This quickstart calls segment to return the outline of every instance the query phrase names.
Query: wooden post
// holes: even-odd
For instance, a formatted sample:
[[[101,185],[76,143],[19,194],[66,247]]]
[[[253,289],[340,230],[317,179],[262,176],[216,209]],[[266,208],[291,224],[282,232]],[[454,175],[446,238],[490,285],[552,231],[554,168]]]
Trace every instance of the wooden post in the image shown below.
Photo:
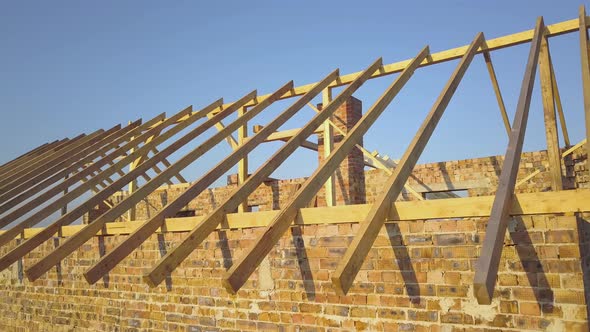
[[[332,151],[334,147],[334,132],[332,127],[330,124],[330,118],[324,122],[323,127],[323,148],[323,152],[324,160],[328,158]],[[325,195],[326,207],[335,206],[336,200],[335,185],[334,176],[332,176],[325,182]],[[322,93],[322,101],[323,105],[328,105],[332,100],[332,91],[328,86]]]
[[[557,127],[555,107],[555,101],[553,85],[553,79],[551,73],[551,59],[547,36],[542,38],[539,54],[539,64],[541,92],[543,104],[545,129],[546,135],[548,159],[549,161],[549,170],[551,177],[552,189],[556,191],[563,190],[561,160],[561,154],[559,148],[559,141]]]
[[[238,162],[238,185],[244,183],[248,176],[248,158],[247,154]],[[248,131],[248,124],[246,121],[238,130],[238,144],[243,145],[247,139]],[[247,197],[238,207],[238,212],[248,212],[249,210]],[[243,116],[247,111],[247,109],[244,105],[238,112],[239,117]]]
[[[492,299],[509,217],[519,165],[528,117],[530,103],[540,49],[545,28],[543,22],[543,18],[539,17],[536,24],[535,32],[532,42],[518,102],[508,146],[504,160],[497,190],[487,226],[486,233],[480,256],[477,260],[474,281],[474,294],[480,304],[490,304]]]
[[[383,187],[382,192],[376,200],[364,221],[360,224],[360,229],[350,245],[332,277],[332,281],[337,292],[341,294],[346,294],[351,286],[363,262],[374,242],[389,213],[392,202],[396,200],[436,127],[474,56],[479,48],[484,42],[483,33],[479,33],[472,42],[459,63],[427,116],[408,147],[393,173],[387,180]]]
[[[585,120],[586,130],[586,138],[589,143],[590,141],[590,63],[590,47],[587,27],[588,23],[584,5],[581,5],[579,12],[579,28],[581,68],[583,88]],[[590,159],[590,144],[586,144],[586,152]],[[590,172],[590,167],[586,167],[588,168],[587,172]]]

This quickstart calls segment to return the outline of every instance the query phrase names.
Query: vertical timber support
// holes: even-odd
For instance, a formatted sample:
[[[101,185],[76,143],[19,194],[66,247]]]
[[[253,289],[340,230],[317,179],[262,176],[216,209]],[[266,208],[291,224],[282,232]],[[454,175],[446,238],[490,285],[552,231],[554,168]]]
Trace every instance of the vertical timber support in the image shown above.
[[[553,82],[551,67],[551,58],[549,50],[548,38],[544,36],[541,42],[541,47],[539,53],[539,65],[541,92],[543,104],[545,129],[546,134],[547,148],[549,163],[549,169],[551,177],[552,188],[554,191],[563,190],[561,162],[561,154],[559,150],[559,141],[557,128]]]
[[[66,214],[67,214],[68,210],[67,204],[66,204],[62,207],[61,212],[61,214],[62,216]],[[63,194],[64,196],[68,194],[68,187],[66,187],[63,192]],[[69,177],[69,174],[67,174],[64,179],[65,182]]]
[[[590,63],[589,65],[590,57],[590,49],[587,26],[587,19],[584,5],[581,5],[579,12],[579,29],[581,64],[581,68],[583,87],[584,104],[586,135],[587,142],[590,142]],[[590,156],[590,143],[586,143],[586,147],[587,155]],[[586,168],[590,170],[590,166]]]
[[[238,185],[244,183],[248,176],[248,156],[247,154],[238,162]],[[245,143],[248,135],[248,124],[246,121],[238,130],[238,143],[240,146]],[[238,207],[238,212],[249,212],[248,201],[247,197]],[[238,112],[239,117],[243,116],[247,111],[247,106],[243,106]]]
[[[544,36],[544,27],[543,18],[539,17],[537,21],[519,97],[515,116],[513,122],[512,129],[499,180],[498,189],[492,207],[480,256],[476,264],[474,283],[474,294],[479,304],[491,304],[501,257],[510,211],[513,201],[514,191],[521,155],[528,117],[529,109],[542,40]]]
[[[329,119],[323,123],[323,141],[324,145],[323,155],[325,159],[330,155],[334,147],[334,132],[332,127],[330,124],[330,119]],[[330,176],[325,185],[325,196],[326,206],[335,206],[336,197],[335,190],[335,181],[334,176]],[[328,105],[332,100],[332,92],[330,87],[327,87],[322,93],[322,105]]]
[[[128,210],[127,215],[127,220],[131,221],[136,220],[136,210],[135,205]],[[137,188],[137,179],[133,179],[128,185],[128,194],[131,195]],[[129,164],[129,172],[131,172],[136,168],[137,164],[141,162],[141,158],[142,157],[138,158],[133,162]],[[135,150],[135,148],[132,148],[129,153],[132,154]],[[134,137],[130,138],[133,139]]]

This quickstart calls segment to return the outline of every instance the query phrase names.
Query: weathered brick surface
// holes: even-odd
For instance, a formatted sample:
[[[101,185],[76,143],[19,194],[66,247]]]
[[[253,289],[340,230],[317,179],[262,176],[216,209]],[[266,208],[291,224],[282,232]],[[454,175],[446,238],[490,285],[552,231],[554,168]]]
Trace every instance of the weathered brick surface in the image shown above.
[[[187,233],[170,233],[153,236],[120,264],[103,280],[92,286],[87,285],[82,276],[83,271],[100,258],[99,246],[108,252],[126,236],[95,237],[38,280],[31,283],[22,277],[22,266],[29,266],[56,246],[57,242],[49,241],[1,274],[0,282],[0,330],[61,331],[81,330],[122,331],[151,330],[155,331],[280,330],[347,331],[351,330],[426,331],[587,331],[587,310],[584,287],[589,282],[587,271],[590,233],[586,222],[572,217],[541,215],[521,217],[511,221],[501,261],[495,297],[492,306],[478,306],[471,292],[475,261],[479,254],[485,231],[486,218],[433,221],[411,221],[389,224],[382,229],[348,296],[337,296],[329,279],[358,227],[354,224],[312,225],[297,228],[282,237],[269,256],[270,269],[256,271],[236,296],[228,295],[221,285],[221,277],[226,268],[249,247],[263,229],[259,228],[215,232],[159,287],[151,289],[141,281],[141,274],[169,249],[185,237]],[[556,240],[566,233],[567,244]],[[272,283],[263,287],[263,277]],[[2,254],[15,245],[2,248]]]

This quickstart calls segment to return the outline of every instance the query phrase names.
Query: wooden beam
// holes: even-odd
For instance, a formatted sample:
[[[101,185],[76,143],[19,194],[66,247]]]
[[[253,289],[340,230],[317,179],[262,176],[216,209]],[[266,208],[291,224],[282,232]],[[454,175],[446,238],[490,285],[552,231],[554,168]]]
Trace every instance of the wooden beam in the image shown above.
[[[0,181],[0,192],[4,193],[21,183],[26,179],[33,176],[39,172],[58,163],[65,155],[68,155],[75,151],[81,146],[87,146],[88,144],[96,142],[97,138],[104,134],[104,130],[100,129],[89,135],[81,136],[80,134],[79,139],[75,138],[67,142],[67,146],[65,145],[54,153],[44,159],[19,171]]]
[[[47,151],[51,150],[55,146],[61,141],[52,141],[54,142],[44,144],[12,160],[5,163],[0,168],[0,177],[1,179],[3,174],[9,170],[19,167],[28,163],[33,159],[40,156]]]
[[[286,142],[298,132],[301,129],[299,128],[293,129],[272,133],[269,137],[265,142],[276,141],[281,141]],[[317,144],[307,140],[306,140],[301,143],[302,148],[303,147],[311,150],[318,151],[318,146]],[[253,131],[254,133],[258,133],[264,127],[260,125],[255,125]],[[321,134],[324,130],[316,130],[316,132]]]
[[[332,152],[334,148],[334,133],[333,128],[330,124],[330,118],[329,116],[323,124],[323,154],[324,160],[328,158]],[[330,207],[336,205],[336,201],[335,182],[334,176],[330,176],[326,181],[324,186],[325,190],[325,198],[326,206]],[[330,88],[326,88],[322,93],[322,101],[323,105],[327,105],[331,102],[332,98],[332,92]]]
[[[22,203],[27,199],[47,188],[58,181],[69,172],[71,173],[76,171],[81,167],[85,167],[86,160],[93,160],[109,150],[112,146],[105,146],[83,160],[60,172],[20,194],[12,197],[9,201],[5,201],[0,207],[0,214],[4,213],[16,206]],[[19,208],[21,212],[13,213],[11,218],[7,216],[0,219],[0,227],[5,226],[19,217],[42,204],[44,202],[70,186],[75,184],[87,175],[92,173],[98,170],[112,160],[112,158],[104,158],[95,162],[99,165],[92,165],[88,167],[91,169],[83,169],[84,174],[79,175],[77,174],[71,176],[76,178],[63,181],[59,189],[53,188],[35,198],[35,199]],[[160,114],[144,124],[128,132],[111,144],[113,146],[125,141],[138,130],[151,126],[151,124],[159,122],[165,117],[165,114]],[[128,150],[122,148],[118,148],[110,155],[115,156],[123,154]],[[4,200],[5,196],[0,196],[0,201]]]
[[[143,242],[163,223],[166,218],[174,214],[198,195],[220,176],[226,172],[244,156],[264,141],[272,133],[287,121],[301,109],[305,103],[313,98],[338,75],[337,69],[319,83],[318,87],[298,100],[284,111],[259,132],[254,135],[222,161],[196,181],[184,192],[149,220],[144,223],[126,240],[105,256],[85,273],[85,277],[89,283],[94,283]],[[264,100],[262,103],[250,110],[237,120],[247,121],[262,110],[257,106],[266,106]],[[267,101],[268,105],[292,89],[292,82],[290,82],[287,89],[280,89],[275,95],[271,95],[272,99]],[[235,209],[248,195],[237,196],[232,195],[236,202]],[[243,184],[239,186],[240,189],[257,178],[255,174],[247,178]],[[285,146],[291,145],[288,142]]]
[[[539,54],[539,58],[540,86],[543,104],[545,129],[547,145],[547,149],[549,164],[549,172],[551,176],[552,190],[563,190],[562,176],[561,155],[559,145],[555,107],[555,99],[553,85],[553,79],[551,73],[551,58],[549,49],[548,38],[542,38]]]
[[[238,185],[243,183],[246,179],[248,175],[248,158],[247,153],[238,163]],[[248,125],[246,121],[242,126],[238,128],[238,144],[243,145],[247,139],[248,133]],[[238,212],[249,212],[248,201],[247,196],[242,203],[238,207]],[[246,107],[242,107],[239,111],[238,116],[243,116],[247,111]]]
[[[575,151],[580,148],[587,143],[587,139],[585,137],[584,139],[575,145],[571,147],[562,153],[562,159],[564,158]]]
[[[476,51],[479,53],[486,51],[493,51],[508,47],[522,44],[530,42],[533,37],[534,29],[520,32],[507,35],[492,39],[487,40],[485,45],[483,45]],[[465,45],[460,47],[449,49],[431,54],[429,58],[424,60],[420,67],[423,67],[439,63],[455,60],[463,57],[468,49],[469,45]],[[572,19],[547,26],[547,36],[551,37],[574,32],[579,31],[580,23],[579,19]],[[388,64],[383,66],[379,72],[373,74],[371,78],[375,78],[400,72],[407,66],[411,59]],[[329,87],[334,87],[346,85],[351,82],[361,74],[361,71],[341,76]],[[315,83],[295,87],[291,93],[282,99],[301,95],[307,92]],[[586,27],[590,26],[590,20],[586,19]],[[260,96],[261,99],[266,96]],[[254,105],[255,103],[246,106]]]
[[[416,220],[431,220],[436,223],[439,219],[453,218],[489,218],[494,196],[471,197],[418,201],[399,201],[393,202],[386,223],[395,223]],[[578,189],[555,192],[544,192],[516,194],[509,215],[513,216],[552,214],[568,214],[590,212],[590,189]],[[370,204],[329,207],[302,208],[292,226],[327,224],[358,223],[363,220],[371,208]],[[281,210],[271,210],[248,213],[231,213],[226,215],[226,222],[218,225],[216,229],[223,230],[262,227],[268,226],[273,219],[279,214]],[[167,218],[162,226],[157,229],[157,233],[186,232],[191,231],[204,220],[206,216],[194,216],[196,217]],[[132,233],[142,225],[143,221],[131,222],[109,222],[96,236],[126,235]],[[61,236],[68,237],[80,231],[86,225],[72,225],[62,227]],[[44,229],[45,228],[28,228],[23,231],[23,239],[30,238]],[[0,234],[6,231],[0,230]]]
[[[97,233],[105,223],[121,215],[156,189],[167,180],[186,167],[224,139],[251,116],[249,112],[232,123],[177,161],[171,166],[143,186],[87,225],[84,229],[68,239],[57,248],[28,269],[25,272],[29,280],[35,280],[62,259]],[[137,176],[136,171],[144,171],[163,157],[167,157],[211,128],[217,123],[239,109],[247,102],[256,96],[256,89],[243,97],[233,105],[228,107],[164,149],[157,155],[145,161],[135,169],[119,179],[111,187],[119,187],[127,183],[129,179]],[[104,189],[89,200],[94,200],[110,196],[113,192],[107,189],[108,195],[103,196]],[[286,86],[285,90],[292,88],[292,83]],[[264,108],[262,103],[260,108]],[[253,115],[257,114],[251,111]]]
[[[305,188],[301,188],[291,202],[284,208],[271,225],[266,228],[263,237],[259,239],[251,250],[229,269],[224,278],[224,287],[230,292],[237,291],[266,255],[282,234],[297,213],[297,207],[302,207],[310,201],[311,197],[303,203],[304,198],[299,194]],[[352,95],[382,64],[383,59],[379,58],[365,70],[361,76],[347,87],[332,101],[323,107],[322,111],[314,116],[310,122],[280,150],[260,168],[252,178],[258,175],[258,182],[265,178],[293,152],[284,148],[290,148],[294,150],[300,141],[312,134],[314,129],[323,124],[345,102],[349,99]],[[327,176],[318,179],[315,184],[318,190],[325,182],[331,173],[329,169],[321,167],[326,170]],[[245,187],[243,193],[235,193],[231,196],[240,195],[254,189],[258,183],[254,182],[250,188]],[[309,183],[311,179],[307,179],[305,183]],[[344,149],[342,144],[338,149]],[[293,200],[298,200],[294,204]],[[230,202],[228,207],[232,207]],[[185,250],[184,254],[188,255]]]
[[[141,119],[121,129],[119,125],[116,126],[107,131],[101,133],[72,150],[67,151],[67,154],[62,155],[61,160],[56,160],[48,165],[43,169],[39,169],[36,173],[12,182],[5,187],[6,191],[3,191],[0,195],[0,202],[6,201],[16,196],[42,182],[53,177],[62,178],[67,174],[69,174],[71,169],[76,169],[87,162],[91,161],[97,157],[96,150],[101,150],[105,147],[109,149],[112,147],[112,143],[127,132],[140,125]]]
[[[239,144],[237,140],[232,136],[234,135],[230,135],[224,140],[226,140],[232,149],[233,150],[235,150]],[[225,127],[225,126],[222,121],[220,121],[215,124],[215,126],[218,131],[222,131]],[[213,116],[217,114],[213,112],[207,115],[209,119],[213,118]],[[226,108],[225,104],[223,108]]]
[[[363,154],[366,157],[373,163],[371,164],[365,163],[366,166],[375,167],[385,171],[389,175],[393,174],[392,173],[391,169],[378,158],[374,154],[370,152],[360,144],[356,144],[356,148],[358,148]],[[422,196],[406,183],[403,187],[416,198],[419,200],[425,200]],[[332,122],[330,119],[326,121],[337,131],[342,135],[346,137],[346,133]],[[313,109],[317,113],[321,112],[316,107],[308,103],[308,106]]]
[[[555,97],[555,103],[557,107],[557,111],[559,116],[562,132],[564,139],[565,146],[568,147],[570,146],[570,141],[566,123],[564,114],[560,95],[552,62],[551,61],[550,65],[552,81],[554,95]]]
[[[177,173],[174,177],[181,183],[188,183],[189,181],[184,178],[180,173]],[[168,158],[164,158],[163,157],[162,162],[165,165],[163,166],[170,167],[171,165],[171,163],[166,159]],[[156,147],[152,148],[152,152],[155,154],[159,153],[159,151]]]
[[[590,62],[590,46],[587,27],[590,23],[590,21],[587,17],[585,11],[585,6],[581,4],[579,11],[579,17],[578,24],[580,43],[581,68],[582,80],[583,84],[584,108],[586,132],[586,139],[590,139]],[[586,152],[590,159],[590,144],[586,144]],[[590,171],[590,167],[589,166],[587,172]]]
[[[34,168],[50,160],[56,154],[62,149],[67,147],[86,136],[85,133],[77,136],[72,139],[67,139],[62,140],[57,143],[50,149],[42,154],[35,157],[28,161],[28,162],[17,167],[10,168],[4,171],[0,175],[0,179],[3,181],[10,179],[11,182],[15,177],[19,177]]]
[[[273,133],[267,138],[266,142],[277,141],[282,141],[286,139],[290,139],[294,136],[299,132],[301,128],[294,128],[296,129],[292,129],[280,131]],[[322,134],[323,132],[323,127],[322,129],[318,129],[314,131],[314,134]]]
[[[510,124],[503,99],[499,85],[494,68],[492,63],[491,56],[489,51],[483,52],[484,58],[493,87],[496,97],[500,111],[505,127],[507,134],[510,135],[511,128]]]
[[[92,185],[96,184],[112,174],[118,169],[123,168],[143,152],[175,135],[185,128],[193,122],[203,117],[214,108],[218,107],[222,103],[221,99],[195,113],[191,114],[191,118],[179,123],[149,143],[144,145],[133,153],[122,159],[113,166],[104,170],[85,184],[81,185],[70,191],[67,195],[57,199],[39,211],[13,227],[4,234],[0,235],[0,246],[18,235],[21,230],[36,224],[51,215],[54,211],[88,191]],[[51,226],[57,229],[63,224],[70,223],[80,217],[89,210],[118,190],[128,182],[125,182],[117,189],[114,184],[101,191],[61,218],[54,222]],[[192,113],[192,107],[188,107],[174,116],[164,121],[161,125],[167,126],[176,122],[177,119],[186,115]],[[17,212],[19,217],[24,213],[29,212],[23,206],[0,220],[0,224],[5,225],[15,218]],[[151,134],[153,130],[159,130],[158,125],[132,141],[134,144],[120,148],[125,151],[145,140],[146,136]],[[68,181],[79,181],[78,176],[86,176],[86,171],[96,171],[97,162],[69,179]],[[31,239],[31,243],[23,242],[22,245],[31,246],[28,250],[32,250],[38,241],[43,242],[41,238],[37,239]],[[28,248],[24,246],[21,248],[14,248],[23,251]],[[40,197],[36,197],[31,203],[36,201]],[[97,196],[104,197],[98,201]],[[54,234],[44,235],[50,237]],[[144,172],[138,171],[135,174]],[[120,177],[117,181],[122,181]],[[19,253],[16,250],[14,254]],[[59,186],[53,188],[61,188]]]
[[[167,215],[175,212],[195,197],[239,160],[243,154],[248,152],[263,142],[275,131],[286,122],[317,95],[338,76],[338,70],[335,70],[318,83],[315,88],[300,98],[238,149],[231,155],[202,177],[157,215],[143,225],[127,239],[125,245],[118,246],[114,251],[110,253],[93,268],[84,274],[88,281],[92,282],[96,280],[112,267],[152,234],[164,221]],[[213,213],[224,214],[227,203],[232,205],[232,210],[236,208],[263,180],[267,178],[278,165],[288,157],[313,130],[322,123],[314,118],[295,136],[252,174],[229,196],[230,203],[226,199]],[[352,88],[344,90],[342,94],[347,95],[359,87],[356,83]],[[207,225],[215,224],[218,220],[208,217]],[[191,233],[190,238],[199,242],[199,237],[195,238]],[[345,99],[341,98],[334,103],[342,103]],[[177,254],[175,259],[182,259]],[[200,232],[199,236],[205,232]]]
[[[479,304],[490,304],[492,299],[507,226],[512,202],[526,128],[528,117],[529,109],[542,40],[545,29],[542,17],[538,17],[536,25],[535,33],[531,46],[514,119],[511,133],[499,180],[498,187],[490,215],[480,256],[477,260],[474,281],[474,294]]]
[[[477,50],[484,42],[484,35],[480,32],[472,42],[441,93],[401,159],[393,173],[384,185],[382,192],[377,198],[365,220],[361,224],[358,234],[354,238],[332,277],[332,281],[337,292],[346,294],[359,270],[389,212],[391,202],[396,200],[412,171],[424,148],[429,140],[468,67],[475,55]]]

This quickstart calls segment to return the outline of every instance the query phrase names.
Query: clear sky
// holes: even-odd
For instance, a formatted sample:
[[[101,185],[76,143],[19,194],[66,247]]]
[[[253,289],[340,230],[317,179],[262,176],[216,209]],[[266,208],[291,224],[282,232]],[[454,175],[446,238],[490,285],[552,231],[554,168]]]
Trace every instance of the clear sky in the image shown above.
[[[534,28],[536,16],[543,15],[547,24],[577,18],[580,1],[274,1],[68,1],[4,1],[0,3],[0,113],[0,164],[44,142],[105,128],[142,117],[147,120],[163,111],[170,115],[189,105],[199,108],[221,97],[229,103],[255,88],[262,94],[271,92],[290,79],[298,85],[316,82],[336,67],[347,73],[362,70],[380,56],[388,63],[411,58],[427,43],[433,52],[468,44],[480,30],[489,38]],[[473,62],[423,155],[421,162],[457,159],[505,153],[507,139],[482,56],[478,56]],[[400,157],[458,62],[454,61],[420,69],[365,138],[365,146],[396,158]],[[573,34],[551,39],[551,49],[573,144],[584,138],[578,34]],[[529,48],[529,44],[492,53],[509,114],[512,120]],[[526,150],[544,149],[545,142],[539,86],[537,81],[525,143]],[[283,178],[309,175],[317,163],[315,152],[298,151],[293,159],[274,174]],[[388,76],[369,83],[354,95],[363,100],[365,111],[395,77]],[[186,172],[191,181],[230,151],[224,144]],[[269,143],[252,154],[252,171],[281,144]],[[313,113],[308,109],[283,128],[295,128],[311,117]],[[271,109],[251,124],[263,124],[276,115],[279,109]],[[294,101],[290,100],[280,104],[285,107]]]

